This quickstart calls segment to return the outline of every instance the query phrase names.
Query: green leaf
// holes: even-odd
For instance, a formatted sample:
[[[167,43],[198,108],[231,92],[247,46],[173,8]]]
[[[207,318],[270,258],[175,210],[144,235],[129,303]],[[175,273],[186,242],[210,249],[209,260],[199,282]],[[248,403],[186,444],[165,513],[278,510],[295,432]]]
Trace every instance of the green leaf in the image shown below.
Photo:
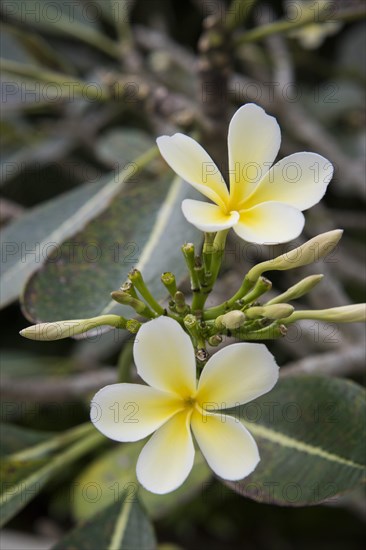
[[[271,392],[248,404],[233,410],[249,429],[258,444],[261,460],[255,471],[242,481],[225,483],[239,493],[261,502],[290,506],[315,505],[332,498],[356,487],[364,480],[365,454],[365,426],[364,421],[366,410],[365,391],[355,383],[346,380],[319,376],[295,375],[282,378]]]
[[[101,161],[111,165],[112,166],[120,166],[122,159],[128,159],[135,158],[140,155],[153,146],[153,140],[146,132],[133,128],[122,127],[124,128],[114,128],[103,133],[96,143],[96,151]]]
[[[74,235],[92,219],[102,212],[121,189],[134,170],[139,168],[138,162],[143,160],[143,155],[131,162],[131,157],[124,154],[122,149],[120,160],[121,172],[102,177],[97,182],[89,183],[62,195],[28,211],[26,215],[4,229],[2,233],[2,254],[1,258],[2,266],[0,282],[1,308],[6,306],[19,296],[25,282],[34,272],[40,268],[52,251],[57,255],[60,251],[58,246],[68,238]]]
[[[123,495],[119,500],[94,516],[88,521],[76,528],[70,533],[60,542],[53,547],[52,550],[94,550],[98,548],[105,550],[154,550],[157,544],[154,533],[153,528],[146,515],[135,498],[131,498],[127,495]]]
[[[127,493],[130,498],[139,498],[152,518],[159,518],[166,514],[180,504],[188,500],[203,488],[204,484],[208,482],[212,474],[201,454],[197,452],[195,458],[195,462],[191,473],[182,486],[172,493],[164,495],[156,495],[145,490],[138,482],[136,476],[136,464],[138,456],[145,442],[120,444],[116,447],[104,453],[92,462],[73,483],[73,515],[78,520],[87,519],[108,506],[123,493]]]
[[[184,241],[194,239],[198,233],[184,218],[181,209],[182,200],[191,194],[190,187],[179,179],[173,180],[145,176],[127,183],[105,211],[98,217],[86,225],[84,229],[57,248],[44,265],[28,282],[23,297],[23,305],[26,316],[33,321],[51,321],[76,318],[87,318],[110,312],[131,316],[133,310],[120,306],[111,300],[110,292],[119,288],[133,267],[140,269],[155,298],[162,299],[167,294],[160,280],[161,272],[173,270],[178,281],[186,275],[186,269],[180,248]],[[81,225],[80,214],[75,214],[73,223]],[[94,204],[99,196],[94,196],[91,200]]]
[[[54,0],[50,2],[46,0],[13,0],[3,0],[2,5],[2,11],[12,20],[18,21],[23,24],[33,26],[48,33],[65,35],[84,42],[93,46],[113,57],[118,57],[118,49],[116,44],[110,39],[98,30],[98,19],[101,14],[101,9],[97,6],[89,6],[87,9],[77,2],[65,2],[65,0]]]
[[[33,499],[41,491],[48,481],[62,471],[70,464],[91,450],[97,445],[103,442],[103,438],[97,433],[92,433],[66,449],[51,457],[32,459],[25,459],[19,460],[16,458],[10,457],[2,461],[0,472],[2,481],[0,495],[0,526],[3,525],[13,517]]]
[[[1,423],[0,426],[1,437],[0,442],[0,456],[5,456],[22,450],[26,448],[48,440],[53,434],[38,431],[21,427],[8,423]],[[7,404],[3,402],[5,408]]]

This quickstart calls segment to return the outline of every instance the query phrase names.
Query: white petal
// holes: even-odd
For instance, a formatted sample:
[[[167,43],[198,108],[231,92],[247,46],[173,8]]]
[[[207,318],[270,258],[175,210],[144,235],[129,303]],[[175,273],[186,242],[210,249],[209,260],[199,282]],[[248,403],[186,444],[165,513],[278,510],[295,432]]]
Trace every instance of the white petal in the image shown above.
[[[235,211],[227,214],[217,205],[189,199],[185,199],[182,204],[182,211],[188,222],[190,222],[200,230],[206,232],[215,232],[230,228],[239,220],[239,213]]]
[[[214,202],[222,207],[227,203],[229,195],[227,187],[221,174],[215,163],[205,150],[193,139],[183,134],[178,133],[170,137],[168,136],[162,136],[157,139],[157,143],[161,154],[170,167],[183,179],[189,183],[196,189]]]
[[[172,392],[185,398],[194,395],[196,388],[196,364],[193,346],[189,337],[181,327],[177,321],[167,317],[160,317],[142,325],[134,342],[133,354],[138,373],[144,381],[154,388],[164,391]]]
[[[170,395],[147,386],[127,383],[110,385],[103,388],[95,395],[91,403],[91,419],[97,429],[106,436],[114,440],[123,442],[140,440],[149,435],[162,425],[178,411],[182,409],[182,401],[172,394]]]
[[[244,426],[236,419],[228,415],[210,414],[201,415],[196,410],[192,416],[191,426],[195,437],[203,455],[211,469],[219,476],[224,479],[231,480],[238,480],[243,478],[250,474],[256,467],[260,459],[258,449],[255,441],[252,436]]]
[[[319,202],[325,193],[333,174],[333,166],[327,159],[318,154],[305,152],[299,152],[286,157],[274,165],[258,185],[252,194],[245,203],[245,208],[249,208],[254,205],[269,201],[274,201],[288,204],[302,210],[309,208]]]
[[[230,123],[228,137],[231,205],[235,205],[240,202],[252,192],[258,182],[267,172],[277,156],[279,150],[281,139],[280,129],[275,118],[267,115],[262,108],[254,104],[246,104],[237,110]]]
[[[189,425],[190,414],[188,410],[174,416],[155,433],[144,447],[139,456],[136,468],[137,477],[140,483],[148,490],[154,493],[163,494],[173,491],[181,485],[189,475],[193,465],[195,451]]]
[[[248,343],[238,343],[227,346],[213,355],[208,361],[201,374],[198,386],[197,400],[202,408],[213,407],[214,410],[232,407],[246,403],[271,390],[277,381],[279,368],[276,363],[274,357],[264,344]]]
[[[294,239],[299,236],[303,228],[305,220],[303,214],[296,208],[282,203],[274,202],[265,202],[246,210],[241,210],[239,222],[233,228],[237,235],[246,241],[261,244],[275,244],[287,242]]]

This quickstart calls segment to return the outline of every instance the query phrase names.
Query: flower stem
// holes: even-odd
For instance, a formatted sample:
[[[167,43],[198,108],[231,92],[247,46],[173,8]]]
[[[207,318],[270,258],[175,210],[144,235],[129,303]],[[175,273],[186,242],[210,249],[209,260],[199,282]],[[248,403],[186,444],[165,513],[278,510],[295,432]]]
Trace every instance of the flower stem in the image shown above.
[[[246,275],[243,280],[242,284],[236,293],[228,300],[224,302],[217,306],[210,308],[205,311],[203,315],[203,319],[206,320],[215,319],[218,315],[222,315],[231,309],[239,299],[243,298],[254,285],[254,282],[250,281]]]
[[[164,315],[165,311],[163,307],[157,302],[150,292],[147,287],[140,271],[136,269],[133,269],[128,276],[131,282],[147,303],[154,311],[160,315]]]
[[[130,370],[133,357],[133,342],[127,340],[124,345],[119,355],[117,369],[118,367],[118,382],[129,382],[130,378]]]
[[[205,252],[207,255],[206,261],[210,266],[210,273],[206,272],[207,286],[204,292],[205,296],[205,302],[214,285],[217,279],[223,259],[227,235],[229,231],[229,229],[217,232],[213,242],[211,246],[207,246]]]

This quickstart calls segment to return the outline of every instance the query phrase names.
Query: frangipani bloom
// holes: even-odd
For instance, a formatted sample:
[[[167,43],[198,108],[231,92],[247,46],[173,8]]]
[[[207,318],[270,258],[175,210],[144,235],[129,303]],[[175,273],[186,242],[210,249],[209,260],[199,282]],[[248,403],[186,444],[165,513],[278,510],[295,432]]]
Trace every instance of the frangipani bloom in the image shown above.
[[[229,191],[220,172],[207,152],[193,139],[180,133],[170,136],[159,137],[157,141],[160,151],[165,160],[176,173],[215,204],[187,199],[182,202],[183,213],[188,221],[204,232],[214,232],[232,228],[243,240],[260,244],[282,243],[296,238],[302,231],[304,224],[304,217],[301,211],[309,208],[320,201],[333,174],[333,167],[327,159],[315,153],[303,152],[293,154],[272,165],[279,151],[281,139],[280,129],[275,118],[267,115],[263,109],[254,104],[246,104],[237,110],[230,123],[228,137],[230,187]]]
[[[134,345],[134,359],[140,376],[148,385],[123,383],[106,386],[97,393],[92,401],[91,418],[98,430],[111,439],[122,442],[140,440],[153,433],[141,452],[137,464],[137,478],[142,485],[151,492],[162,494],[172,491],[183,483],[192,469],[195,451],[191,431],[209,465],[216,474],[224,479],[237,480],[246,476],[254,470],[259,460],[257,445],[248,430],[236,419],[217,410],[249,402],[272,389],[278,378],[278,368],[273,357],[264,345],[248,343],[233,344],[217,352],[207,363],[197,384],[195,356],[193,346],[189,337],[175,320],[165,317],[160,317],[142,325]]]

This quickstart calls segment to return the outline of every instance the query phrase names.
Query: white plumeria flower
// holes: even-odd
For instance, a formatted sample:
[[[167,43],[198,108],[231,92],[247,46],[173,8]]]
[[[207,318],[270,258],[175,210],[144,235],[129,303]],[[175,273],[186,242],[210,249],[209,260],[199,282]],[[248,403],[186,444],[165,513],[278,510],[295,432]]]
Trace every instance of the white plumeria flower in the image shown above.
[[[143,325],[138,333],[133,352],[138,374],[149,386],[123,383],[106,386],[95,395],[92,402],[91,419],[98,430],[111,439],[122,442],[140,440],[155,432],[140,453],[136,468],[138,481],[151,492],[162,494],[175,490],[185,481],[193,466],[195,452],[191,430],[210,467],[220,477],[230,480],[242,479],[254,470],[259,461],[258,448],[249,431],[236,419],[221,412],[212,412],[246,403],[271,390],[278,378],[278,368],[272,355],[263,344],[241,343],[233,344],[217,352],[207,363],[197,384],[195,355],[191,340],[177,322],[168,317],[160,317]]]
[[[204,232],[216,232],[232,227],[239,237],[246,241],[261,244],[270,244],[287,242],[297,237],[302,231],[304,224],[304,217],[301,211],[310,208],[321,199],[333,174],[333,167],[327,159],[315,153],[303,152],[293,154],[272,165],[279,151],[281,139],[280,129],[275,118],[267,115],[262,108],[254,104],[246,104],[237,110],[230,123],[228,137],[230,188],[229,192],[221,173],[207,152],[193,139],[185,135],[178,133],[170,137],[166,136],[159,137],[157,141],[161,154],[172,169],[184,180],[216,204],[187,199],[182,202],[183,213],[188,221]]]

